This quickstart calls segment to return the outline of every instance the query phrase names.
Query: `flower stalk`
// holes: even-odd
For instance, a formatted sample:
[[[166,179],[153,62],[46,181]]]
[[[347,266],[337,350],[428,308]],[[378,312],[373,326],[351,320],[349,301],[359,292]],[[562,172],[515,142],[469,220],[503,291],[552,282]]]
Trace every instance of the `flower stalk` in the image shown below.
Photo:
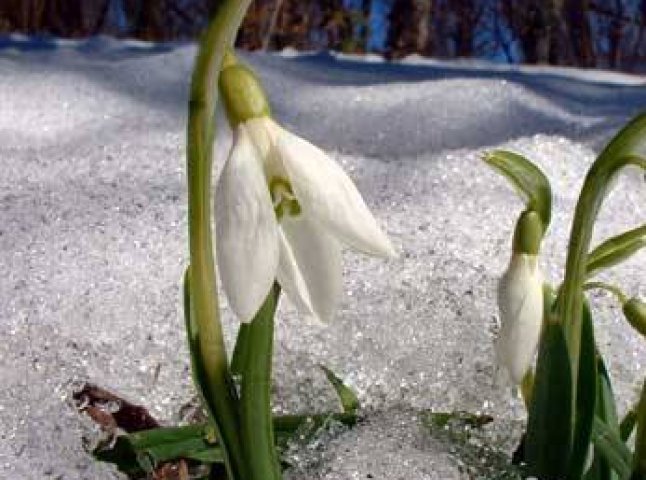
[[[230,375],[219,315],[211,226],[211,191],[212,155],[215,126],[214,114],[217,97],[217,80],[226,50],[232,43],[251,0],[225,0],[202,38],[191,83],[188,117],[187,142],[188,213],[190,262],[190,296],[189,315],[195,326],[196,353],[193,357],[195,371],[203,372],[201,378],[195,379],[215,428],[221,444],[227,472],[231,479],[244,479],[246,467],[242,452],[235,390]]]
[[[644,145],[644,136],[646,132],[646,114],[641,114],[627,124],[617,136],[611,141],[591,167],[586,177],[576,208],[571,232],[566,265],[565,277],[557,305],[559,319],[564,329],[572,366],[573,385],[577,385],[577,380],[581,340],[581,328],[583,304],[583,287],[587,274],[587,259],[595,221],[612,179],[617,175],[622,168],[631,164],[644,168],[645,163],[643,158],[636,156],[637,150]]]

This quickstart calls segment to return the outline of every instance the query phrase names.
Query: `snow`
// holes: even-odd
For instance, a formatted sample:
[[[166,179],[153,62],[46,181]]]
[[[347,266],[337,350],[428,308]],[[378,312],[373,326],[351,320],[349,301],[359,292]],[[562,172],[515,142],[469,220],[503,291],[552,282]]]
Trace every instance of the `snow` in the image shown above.
[[[541,262],[552,282],[561,277],[573,207],[585,173],[598,151],[619,126],[646,106],[645,78],[613,73],[547,68],[516,68],[412,59],[391,65],[325,54],[294,55],[242,54],[257,70],[270,94],[276,118],[289,128],[323,147],[348,170],[400,252],[400,259],[386,262],[350,253],[345,254],[345,296],[335,322],[325,327],[304,323],[284,301],[279,315],[275,364],[275,407],[278,412],[312,412],[339,408],[317,364],[324,362],[358,391],[367,419],[352,431],[334,431],[313,445],[295,447],[290,480],[375,478],[466,479],[461,456],[421,427],[416,412],[423,409],[478,411],[496,417],[484,433],[506,452],[512,451],[524,413],[521,402],[510,394],[509,387],[496,381],[492,340],[496,327],[495,285],[508,260],[511,230],[522,205],[506,182],[484,166],[479,156],[490,148],[508,148],[527,155],[547,171],[555,193],[555,214]],[[195,51],[194,45],[152,45],[99,38],[81,42],[11,38],[0,41],[0,268],[0,379],[0,478],[120,479],[109,467],[95,463],[83,449],[82,437],[96,438],[96,431],[70,407],[69,396],[75,382],[91,380],[147,407],[164,422],[178,422],[180,406],[195,399],[189,375],[180,301],[180,282],[186,262],[185,124],[187,86]],[[605,294],[593,294],[599,344],[609,363],[622,411],[634,400],[646,366],[646,345],[622,320],[618,306]],[[627,171],[605,203],[595,234],[595,242],[643,221],[646,215],[646,191],[643,174]],[[646,253],[603,275],[631,294],[646,295],[643,272]],[[237,326],[223,299],[225,330],[231,343]],[[217,147],[219,166],[227,146],[225,140]]]

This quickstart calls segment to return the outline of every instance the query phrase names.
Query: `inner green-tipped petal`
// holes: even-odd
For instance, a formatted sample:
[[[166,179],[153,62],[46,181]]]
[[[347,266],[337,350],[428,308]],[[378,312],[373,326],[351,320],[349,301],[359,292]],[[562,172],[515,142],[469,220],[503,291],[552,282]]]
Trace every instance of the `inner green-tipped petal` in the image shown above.
[[[300,215],[302,211],[301,207],[297,199],[294,195],[293,190],[288,180],[280,177],[273,177],[269,183],[269,189],[273,204],[276,217],[280,221],[286,214],[293,217]]]

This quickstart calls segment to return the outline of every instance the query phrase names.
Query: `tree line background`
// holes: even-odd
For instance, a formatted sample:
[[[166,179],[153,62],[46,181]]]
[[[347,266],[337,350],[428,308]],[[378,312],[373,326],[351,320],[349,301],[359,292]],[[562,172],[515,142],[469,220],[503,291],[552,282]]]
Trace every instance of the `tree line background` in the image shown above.
[[[646,67],[646,0],[255,0],[248,14],[238,39],[238,46],[247,49],[282,49],[288,47],[307,50],[332,49],[348,52],[379,52],[392,59],[415,53],[439,58],[476,57],[516,63],[540,63],[643,71]],[[83,37],[102,34],[156,41],[185,40],[197,37],[220,2],[216,0],[0,0],[0,33],[18,32],[30,35],[51,35],[65,37]]]

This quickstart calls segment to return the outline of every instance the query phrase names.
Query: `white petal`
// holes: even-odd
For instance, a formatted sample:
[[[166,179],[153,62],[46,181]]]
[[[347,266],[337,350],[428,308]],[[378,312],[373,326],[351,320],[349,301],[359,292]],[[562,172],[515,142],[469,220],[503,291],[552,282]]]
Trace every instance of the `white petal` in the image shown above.
[[[377,256],[394,257],[396,254],[387,236],[382,232],[353,182],[338,164],[317,147],[285,130],[281,130],[276,137],[276,148],[305,216],[321,223],[343,242],[360,251]]]
[[[340,245],[337,240],[326,232],[319,226],[301,217],[295,219],[287,217],[280,223],[287,243],[285,247],[288,252],[290,267],[282,269],[283,262],[282,249],[278,277],[281,284],[281,279],[286,282],[284,287],[287,294],[304,313],[313,313],[317,320],[324,322],[331,321],[338,306],[342,291],[342,277]]]
[[[279,229],[279,260],[276,278],[282,289],[300,313],[307,316],[315,316],[305,281],[299,269],[291,247],[282,229]]]
[[[543,280],[537,265],[537,258],[531,255],[515,254],[507,271],[500,281],[498,295],[501,323],[501,328],[496,344],[496,353],[498,362],[506,368],[513,382],[519,384],[530,367],[533,358],[540,338],[543,314]]]
[[[268,294],[275,278],[278,262],[278,232],[275,214],[261,164],[247,134],[243,129],[239,129],[232,151],[217,183],[215,201],[217,259],[224,290],[232,308],[241,321],[248,322],[252,320]]]

